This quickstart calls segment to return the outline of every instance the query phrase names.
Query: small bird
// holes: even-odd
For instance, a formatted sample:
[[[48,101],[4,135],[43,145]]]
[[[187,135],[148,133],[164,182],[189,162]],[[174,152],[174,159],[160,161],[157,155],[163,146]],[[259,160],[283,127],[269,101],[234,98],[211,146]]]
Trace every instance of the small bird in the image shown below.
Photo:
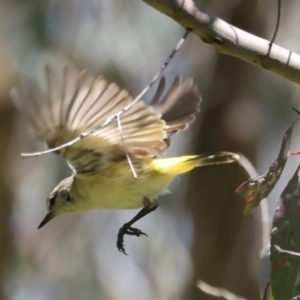
[[[167,188],[175,176],[189,171],[196,167],[234,162],[240,158],[236,153],[222,152],[212,155],[193,155],[170,158],[159,158],[170,146],[170,137],[179,131],[186,129],[200,110],[201,98],[198,91],[191,78],[181,81],[180,77],[175,78],[169,89],[165,91],[166,79],[162,77],[150,105],[141,100],[120,116],[121,129],[116,119],[104,128],[87,136],[71,146],[56,151],[65,158],[73,172],[71,176],[61,181],[50,193],[46,201],[48,213],[38,227],[42,227],[55,217],[74,214],[96,209],[133,209],[142,208],[136,216],[120,228],[117,238],[117,249],[125,254],[124,235],[142,236],[146,234],[140,230],[132,227],[133,223],[155,210],[158,206],[157,197],[168,192]],[[45,71],[47,85],[45,90],[26,76],[21,76],[19,84],[11,90],[11,97],[27,118],[38,139],[44,142],[51,148],[59,146],[104,123],[106,119],[119,112],[134,100],[126,90],[121,89],[114,83],[107,82],[102,76],[97,77],[86,70],[79,72],[73,64],[68,63],[64,66],[61,76],[57,76],[52,67],[46,64]],[[137,175],[133,175],[132,167]]]

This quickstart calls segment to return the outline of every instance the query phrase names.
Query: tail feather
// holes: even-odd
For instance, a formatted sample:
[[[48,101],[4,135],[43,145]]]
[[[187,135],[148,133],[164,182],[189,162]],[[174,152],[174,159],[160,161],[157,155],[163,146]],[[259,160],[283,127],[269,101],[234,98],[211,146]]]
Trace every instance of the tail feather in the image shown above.
[[[239,155],[235,153],[227,152],[220,152],[212,155],[207,155],[199,156],[198,160],[198,164],[195,166],[198,167],[208,165],[213,165],[231,163],[239,160]]]
[[[173,158],[159,159],[154,160],[154,163],[157,170],[165,174],[168,173],[175,176],[189,171],[196,167],[232,163],[239,160],[239,155],[235,153],[227,152],[221,152],[211,155],[196,155],[176,157]]]

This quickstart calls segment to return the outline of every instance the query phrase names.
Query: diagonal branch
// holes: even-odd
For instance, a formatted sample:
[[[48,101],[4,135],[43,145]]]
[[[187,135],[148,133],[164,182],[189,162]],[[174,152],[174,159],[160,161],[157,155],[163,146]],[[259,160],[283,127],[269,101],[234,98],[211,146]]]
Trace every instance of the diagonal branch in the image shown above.
[[[275,41],[279,28],[280,24],[281,12],[281,0],[276,0],[278,1],[277,10],[277,17],[275,29],[274,33],[270,42],[269,45],[272,46],[272,45]]]
[[[285,250],[281,249],[278,245],[274,245],[274,247],[277,251],[278,253],[283,254],[287,254],[291,256],[298,257],[300,257],[300,253],[292,251]]]
[[[190,30],[186,30],[183,36],[180,40],[167,59],[164,63],[159,71],[152,80],[133,101],[117,113],[111,116],[105,120],[103,124],[100,124],[96,127],[87,132],[82,133],[76,138],[68,142],[54,148],[43,151],[31,153],[21,153],[22,158],[31,157],[37,156],[50,153],[61,150],[61,149],[69,147],[86,137],[94,133],[95,133],[104,128],[108,125],[113,121],[118,120],[121,115],[133,107],[149,90],[159,78],[167,67],[177,52],[183,44],[189,34]],[[130,162],[130,159],[127,161]],[[136,175],[134,171],[134,175]],[[120,125],[119,128],[120,130]]]
[[[274,44],[270,45],[269,41],[255,36],[231,25],[209,12],[203,9],[191,0],[142,0],[146,3],[175,20],[185,28],[190,30],[201,38],[204,42],[212,45],[220,53],[235,57],[265,69],[296,83],[300,83],[300,56],[286,49],[280,47]]]
[[[202,291],[208,295],[210,295],[216,297],[220,297],[226,300],[248,300],[240,296],[236,295],[229,291],[225,289],[219,288],[212,286],[201,280],[200,279],[197,283],[197,285],[201,291]]]

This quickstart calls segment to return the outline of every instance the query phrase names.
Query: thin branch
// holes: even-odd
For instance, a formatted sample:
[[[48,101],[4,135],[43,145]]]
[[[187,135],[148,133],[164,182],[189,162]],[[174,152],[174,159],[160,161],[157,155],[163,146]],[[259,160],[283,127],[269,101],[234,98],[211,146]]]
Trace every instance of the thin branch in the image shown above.
[[[125,152],[127,159],[129,165],[133,174],[134,178],[136,178],[138,177],[133,165],[130,157],[127,150],[124,138],[123,137],[122,127],[121,124],[120,115],[117,115],[117,122],[119,130],[120,133],[123,146],[123,148]]]
[[[105,121],[103,125],[101,125],[90,131],[86,133],[82,133],[81,136],[84,137],[93,133],[107,126],[109,123],[117,118],[117,115],[121,115],[125,112],[132,108],[148,91],[162,74],[172,59],[184,42],[188,35],[190,31],[186,30],[183,37],[182,37],[177,45],[163,65],[160,70],[154,77],[148,86],[144,88],[144,90],[127,106],[122,110],[116,114],[112,116]]]
[[[291,256],[300,257],[300,253],[286,250],[281,249],[278,245],[277,245],[272,246],[277,250],[278,253],[283,254],[287,254]]]
[[[266,285],[264,292],[263,299],[261,300],[267,300],[269,290],[270,286],[270,282],[269,281]]]
[[[227,300],[246,300],[246,299],[240,296],[234,294],[225,289],[215,287],[208,284],[203,281],[199,280],[197,283],[198,288],[205,293],[212,296],[219,297],[223,298]]]
[[[293,110],[299,115],[300,115],[300,111],[298,110],[294,107],[292,107]]]
[[[277,18],[275,30],[269,45],[270,45],[270,50],[276,38],[278,30],[280,25],[281,9],[281,0],[277,0],[278,5],[277,12]]]
[[[255,36],[231,25],[209,12],[205,10],[191,0],[142,0],[151,6],[175,20],[185,28],[189,28],[192,32],[200,37],[204,42],[212,45],[220,53],[235,57],[275,73],[280,76],[296,83],[300,83],[300,56],[288,50],[273,44],[270,52],[269,49],[269,41]]]
[[[160,70],[154,77],[148,86],[146,86],[142,92],[127,106],[117,113],[106,119],[104,123],[87,132],[83,133],[76,138],[68,142],[57,147],[53,148],[43,151],[31,153],[21,153],[22,158],[37,156],[57,151],[67,147],[69,147],[81,140],[87,136],[96,132],[104,128],[109,124],[134,106],[148,91],[162,74],[170,62],[182,45],[186,39],[190,31],[186,30],[183,36],[180,40],[175,48],[169,56],[163,65]]]

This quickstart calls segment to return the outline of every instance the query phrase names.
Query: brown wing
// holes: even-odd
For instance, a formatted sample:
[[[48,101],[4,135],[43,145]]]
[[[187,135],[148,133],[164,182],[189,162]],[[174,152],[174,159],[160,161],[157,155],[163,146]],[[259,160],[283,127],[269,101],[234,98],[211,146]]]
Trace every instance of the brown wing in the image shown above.
[[[115,83],[109,83],[102,77],[97,78],[86,71],[79,72],[74,66],[69,64],[64,67],[62,78],[57,77],[50,66],[46,66],[47,90],[42,92],[41,88],[26,77],[21,78],[20,85],[12,90],[12,97],[28,118],[36,134],[37,138],[47,143],[50,148],[55,147],[67,142],[103,123],[109,117],[120,111],[133,100],[126,90],[121,90]],[[166,148],[168,136],[179,130],[187,127],[183,124],[193,119],[186,114],[176,114],[171,107],[177,103],[176,97],[184,99],[184,95],[188,95],[191,88],[190,79],[180,86],[179,80],[175,80],[170,90],[161,102],[153,107],[146,105],[142,100],[121,116],[122,132],[127,151],[132,158],[154,157]],[[115,121],[104,128],[67,148],[62,149],[58,152],[65,157],[77,173],[93,173],[119,159],[125,159],[125,154],[117,122]],[[161,113],[167,119],[168,125],[161,118]]]
[[[196,116],[200,111],[200,106],[202,101],[197,87],[193,83],[193,78],[188,78],[182,83],[180,76],[175,78],[170,88],[162,98],[164,91],[166,82],[164,76],[160,81],[156,92],[150,104],[153,105],[154,111],[160,113],[162,118],[166,123],[165,131],[167,132],[167,137],[165,140],[165,150],[171,145],[170,137],[179,131],[187,129],[190,123],[194,121]]]

